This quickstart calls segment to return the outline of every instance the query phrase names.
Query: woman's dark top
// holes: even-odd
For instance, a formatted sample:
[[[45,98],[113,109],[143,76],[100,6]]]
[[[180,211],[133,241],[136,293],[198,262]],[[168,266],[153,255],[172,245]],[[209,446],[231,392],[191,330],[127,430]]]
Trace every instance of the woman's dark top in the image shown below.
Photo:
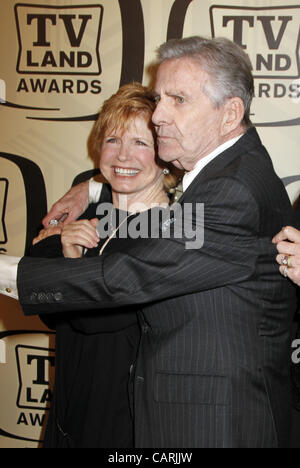
[[[44,442],[44,448],[129,448],[134,446],[133,416],[131,407],[132,397],[130,387],[130,376],[136,357],[140,335],[136,311],[132,306],[130,310],[125,308],[95,311],[84,313],[53,314],[41,317],[48,327],[56,329],[56,363],[54,392]],[[52,258],[63,255],[59,236],[53,236],[42,241],[32,248],[31,256]],[[86,219],[95,218],[98,204],[92,204],[81,218]],[[99,255],[99,248],[88,252],[87,255]],[[105,248],[105,252],[114,247],[111,240]],[[99,246],[100,248],[107,239],[101,239]],[[102,194],[100,203],[105,196],[107,201],[107,193]]]

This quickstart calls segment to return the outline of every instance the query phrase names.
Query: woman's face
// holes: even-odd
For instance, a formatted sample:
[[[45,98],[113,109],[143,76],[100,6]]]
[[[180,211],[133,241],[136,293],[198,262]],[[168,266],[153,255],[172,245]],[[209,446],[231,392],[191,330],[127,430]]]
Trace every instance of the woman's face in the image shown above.
[[[156,185],[162,176],[162,170],[156,163],[154,141],[152,133],[148,126],[148,123],[142,115],[131,119],[127,130],[123,131],[119,129],[112,131],[109,130],[105,133],[101,149],[100,168],[102,174],[110,184],[115,192],[128,195],[132,194],[136,195],[140,192],[147,191]]]

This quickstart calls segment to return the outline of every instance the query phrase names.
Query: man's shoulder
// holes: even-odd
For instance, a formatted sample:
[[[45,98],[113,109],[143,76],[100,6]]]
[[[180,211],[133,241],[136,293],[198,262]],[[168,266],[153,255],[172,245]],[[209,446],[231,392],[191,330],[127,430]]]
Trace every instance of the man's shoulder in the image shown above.
[[[185,198],[185,202],[189,198],[197,198],[209,201],[213,193],[222,193],[224,198],[233,197],[234,192],[239,193],[250,194],[260,205],[261,201],[265,204],[267,200],[281,199],[287,207],[289,203],[287,194],[282,182],[276,173],[270,155],[262,143],[255,127],[252,127],[231,147],[214,159],[198,176],[193,183],[189,192]]]
[[[259,183],[268,182],[272,184],[276,184],[280,183],[280,180],[274,169],[273,163],[269,153],[263,144],[255,127],[251,127],[247,131],[229,151],[224,153],[223,157],[224,167],[220,166],[219,176],[230,177],[244,183],[251,185],[259,181]]]

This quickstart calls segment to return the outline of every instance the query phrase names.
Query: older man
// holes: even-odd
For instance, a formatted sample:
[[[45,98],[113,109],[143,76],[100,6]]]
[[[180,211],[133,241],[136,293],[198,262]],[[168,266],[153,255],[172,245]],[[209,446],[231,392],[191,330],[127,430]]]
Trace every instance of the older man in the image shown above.
[[[156,110],[153,117],[157,130],[160,157],[186,171],[183,181],[183,195],[180,200],[183,211],[192,204],[194,227],[198,223],[196,203],[205,203],[204,244],[200,249],[186,249],[186,238],[133,240],[125,254],[115,246],[114,253],[95,258],[49,260],[29,259],[10,259],[12,274],[7,270],[6,277],[10,290],[14,291],[13,270],[18,269],[18,294],[26,314],[94,309],[139,303],[142,335],[135,375],[134,400],[136,447],[280,447],[288,445],[290,410],[288,367],[290,327],[295,307],[294,289],[291,283],[280,275],[275,260],[275,248],[271,239],[291,218],[291,206],[283,185],[275,173],[270,158],[249,118],[253,89],[251,66],[245,53],[236,45],[225,39],[208,40],[195,37],[166,43],[159,50],[159,67],[155,87]],[[56,215],[72,209],[72,193],[56,207]],[[4,269],[5,259],[1,259],[0,267]],[[88,202],[84,194],[82,205]]]

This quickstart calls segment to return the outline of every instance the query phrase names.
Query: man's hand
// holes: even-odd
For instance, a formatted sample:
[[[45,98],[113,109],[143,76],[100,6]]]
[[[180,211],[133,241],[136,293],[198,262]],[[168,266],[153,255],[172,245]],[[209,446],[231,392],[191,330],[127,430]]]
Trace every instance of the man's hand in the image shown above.
[[[78,219],[78,218],[87,208],[89,204],[89,181],[77,185],[71,189],[57,202],[53,205],[50,211],[47,215],[42,222],[45,228],[48,228],[51,220],[59,220],[65,215],[67,215],[63,222],[64,225],[68,224]]]
[[[283,228],[281,232],[276,235],[273,239],[273,243],[277,244],[277,248],[279,255],[275,258],[280,266],[280,270],[281,274],[285,276],[290,278],[294,283],[300,286],[300,231],[292,227],[288,226]]]

